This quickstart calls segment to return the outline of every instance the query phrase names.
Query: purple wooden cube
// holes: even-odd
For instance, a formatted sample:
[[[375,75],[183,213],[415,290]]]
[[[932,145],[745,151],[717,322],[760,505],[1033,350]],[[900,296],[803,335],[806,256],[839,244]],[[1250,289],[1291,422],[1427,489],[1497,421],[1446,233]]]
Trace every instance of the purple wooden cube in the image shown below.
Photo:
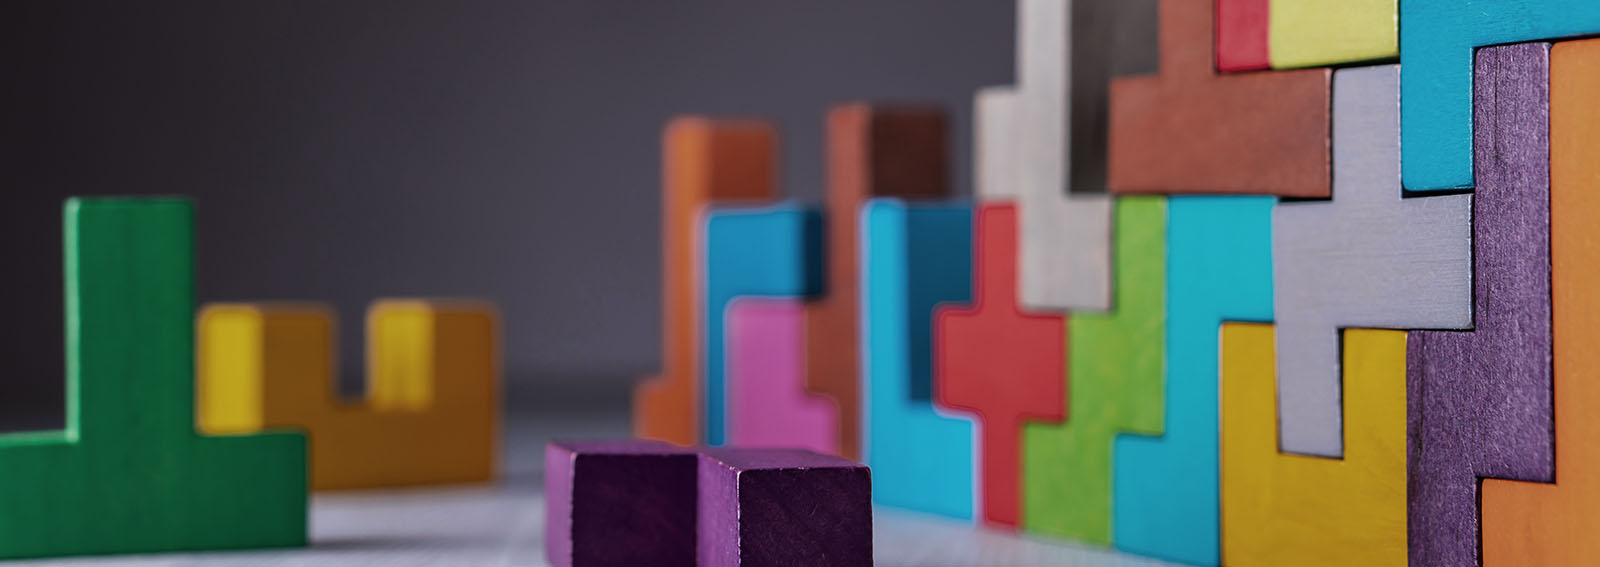
[[[695,566],[697,482],[697,457],[694,451],[659,442],[625,440],[617,441],[560,441],[547,444],[545,456],[546,558],[555,567],[633,566]]]
[[[873,565],[870,469],[852,461],[802,450],[778,449],[704,449],[699,461],[699,558],[701,567],[808,566],[852,567]]]

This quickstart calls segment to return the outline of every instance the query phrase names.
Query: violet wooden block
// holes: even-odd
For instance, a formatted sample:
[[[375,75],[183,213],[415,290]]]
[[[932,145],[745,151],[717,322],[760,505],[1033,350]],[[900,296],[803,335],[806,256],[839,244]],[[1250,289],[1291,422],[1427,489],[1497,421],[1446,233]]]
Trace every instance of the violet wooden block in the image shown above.
[[[810,566],[850,567],[872,565],[871,479],[868,467],[843,459],[795,449],[707,449],[702,452],[699,465],[699,558],[701,567]]]
[[[696,537],[697,457],[694,451],[655,441],[618,440],[614,441],[556,441],[545,446],[546,558],[554,567],[634,566],[694,566]]]
[[[1529,43],[1480,49],[1477,55],[1474,90],[1475,172],[1477,183],[1474,200],[1475,331],[1471,332],[1420,331],[1411,334],[1408,341],[1409,557],[1411,566],[1477,566],[1479,546],[1478,486],[1481,477],[1547,482],[1553,481],[1552,396],[1552,342],[1550,297],[1549,192],[1549,43]]]

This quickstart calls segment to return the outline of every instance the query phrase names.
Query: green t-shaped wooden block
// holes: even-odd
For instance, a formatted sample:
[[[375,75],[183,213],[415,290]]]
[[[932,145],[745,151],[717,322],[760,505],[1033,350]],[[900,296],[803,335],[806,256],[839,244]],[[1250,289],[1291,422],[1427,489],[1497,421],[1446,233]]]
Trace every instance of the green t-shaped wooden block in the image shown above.
[[[67,429],[0,435],[0,558],[305,545],[307,529],[307,456],[305,435],[296,432],[204,438],[195,432],[193,360],[193,206],[185,199],[71,199],[64,207],[67,386]]]

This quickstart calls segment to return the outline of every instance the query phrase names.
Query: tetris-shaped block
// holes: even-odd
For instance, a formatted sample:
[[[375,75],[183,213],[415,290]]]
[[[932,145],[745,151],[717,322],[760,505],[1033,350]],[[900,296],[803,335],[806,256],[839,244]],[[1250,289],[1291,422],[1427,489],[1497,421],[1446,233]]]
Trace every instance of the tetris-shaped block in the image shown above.
[[[728,397],[727,308],[739,296],[800,297],[814,296],[822,290],[822,216],[817,210],[792,204],[782,204],[769,207],[738,209],[718,209],[710,211],[705,220],[704,236],[706,248],[702,261],[704,295],[699,303],[704,308],[705,334],[702,366],[705,370],[703,405],[708,445],[721,445],[727,442]]]
[[[1109,313],[1072,313],[1069,320],[1068,369],[1072,387],[1066,401],[1068,419],[1060,424],[1028,424],[1023,430],[1023,526],[1029,531],[1105,545],[1111,544],[1111,502],[1112,442],[1123,431],[1155,435],[1162,431],[1162,403],[1165,344],[1166,197],[1138,196],[1118,199],[1116,206],[1116,309]]]
[[[979,420],[981,461],[979,477],[983,492],[984,520],[1003,526],[1018,526],[1021,515],[1021,429],[1026,421],[1059,422],[1063,417],[1066,393],[1065,353],[1066,325],[1061,316],[1024,314],[1016,303],[1016,209],[1010,205],[985,204],[978,207],[974,242],[974,304],[970,306],[943,305],[935,313],[935,396],[940,405],[973,414]]]
[[[1478,53],[1475,105],[1477,187],[1474,193],[1475,330],[1466,333],[1421,331],[1410,334],[1408,349],[1410,467],[1409,520],[1411,565],[1479,566],[1479,479],[1492,478],[1551,481],[1554,449],[1551,434],[1551,158],[1550,57],[1548,44],[1518,44],[1483,49]]]
[[[1600,42],[1587,40],[1555,45],[1550,59],[1549,107],[1551,312],[1553,317],[1554,485],[1489,478],[1482,480],[1482,557],[1484,566],[1545,565],[1580,565],[1592,563],[1600,551],[1600,542],[1592,536],[1600,530],[1600,446],[1600,427],[1594,408],[1600,394],[1600,352],[1593,347],[1600,324],[1600,299],[1594,292],[1600,284],[1600,234],[1593,217],[1600,208],[1600,194],[1593,183],[1600,170],[1594,158],[1600,154],[1600,107],[1594,104],[1600,93]],[[1522,443],[1533,445],[1541,439],[1531,432]],[[1530,350],[1521,354],[1533,358],[1544,353]],[[1480,165],[1480,184],[1486,179]]]
[[[701,454],[699,466],[699,566],[720,567],[784,565],[872,566],[871,474],[866,467],[844,459],[797,450],[772,449],[708,450]]]
[[[1397,0],[1217,0],[1217,59],[1219,71],[1244,71],[1271,68],[1282,69],[1331,65],[1396,57],[1398,53]]]
[[[367,320],[368,366],[366,399],[356,403],[336,400],[333,316],[328,308],[313,304],[211,304],[198,316],[199,428],[211,434],[240,434],[280,428],[301,428],[310,435],[312,487],[318,490],[486,481],[495,477],[498,417],[499,365],[494,307],[482,302],[444,300],[380,300],[370,307]]]
[[[862,251],[861,288],[864,327],[862,337],[866,405],[864,455],[873,472],[873,494],[877,503],[964,519],[972,518],[975,494],[973,480],[974,431],[972,421],[936,411],[933,406],[933,314],[938,303],[971,301],[971,255],[950,252],[971,250],[971,205],[908,204],[893,199],[875,199],[865,204],[861,216]]]
[[[0,434],[0,558],[305,545],[306,539],[306,440],[300,433],[270,433],[217,438],[195,434],[193,358],[194,238],[192,204],[182,199],[72,199],[64,208],[67,389],[66,430]]]
[[[824,294],[808,302],[805,317],[805,359],[802,368],[807,390],[828,397],[837,407],[836,437],[830,443],[836,453],[851,459],[859,456],[861,401],[859,332],[861,323],[858,286],[859,240],[857,216],[863,203],[871,197],[935,198],[948,194],[946,128],[943,112],[936,109],[849,103],[830,108],[827,118],[827,172],[825,241],[826,264]]]
[[[1322,69],[1217,75],[1213,63],[1213,0],[1160,0],[1161,68],[1160,75],[1115,78],[1110,86],[1109,185],[1117,193],[1242,193],[1321,198],[1330,195],[1329,114],[1331,70]]]
[[[1399,68],[1395,65],[1342,70],[1335,74],[1334,105],[1334,192],[1332,200],[1280,203],[1273,214],[1273,262],[1277,332],[1277,387],[1281,449],[1290,453],[1331,457],[1342,455],[1341,407],[1349,404],[1342,394],[1339,370],[1339,329],[1358,327],[1404,329],[1460,329],[1472,326],[1471,195],[1456,195],[1402,198],[1400,184]]]
[[[1014,201],[1019,195],[1018,176],[1020,159],[1019,140],[1021,109],[1017,90],[1010,86],[993,86],[979,89],[973,99],[973,185],[976,198],[985,201]]]
[[[1275,398],[1273,327],[1259,324],[1224,324],[1221,334],[1222,505],[1223,563],[1231,567],[1299,565],[1310,566],[1407,565],[1406,494],[1406,334],[1402,331],[1350,329],[1343,333],[1343,374],[1346,447],[1342,461],[1280,453],[1276,422],[1283,417]]]
[[[1600,3],[1589,0],[1406,0],[1400,3],[1401,30],[1402,96],[1403,175],[1405,188],[1417,191],[1473,187],[1473,56],[1478,47],[1600,33]]]
[[[1269,40],[1269,0],[1215,0],[1216,35],[1215,42],[1217,70],[1223,72],[1235,72],[1259,70],[1270,67]]]
[[[838,451],[838,410],[833,404],[807,395],[804,386],[805,304],[799,299],[745,297],[734,300],[727,308],[727,348],[730,412],[729,443],[735,446],[801,448],[831,454]]]
[[[1193,564],[1214,565],[1219,561],[1218,332],[1223,321],[1268,321],[1272,319],[1271,212],[1276,200],[1269,197],[1172,197],[1168,202],[1166,293],[1166,366],[1162,436],[1124,434],[1115,441],[1113,468],[1113,543],[1122,550]]]
[[[662,212],[662,345],[663,365],[661,374],[638,385],[634,398],[633,421],[636,435],[686,445],[699,442],[702,435],[702,360],[703,320],[701,271],[697,261],[703,248],[700,236],[703,209],[714,202],[768,200],[776,196],[776,135],[770,127],[760,122],[714,120],[702,117],[685,117],[672,120],[663,133]]]
[[[548,444],[545,450],[545,547],[547,560],[555,567],[644,566],[692,566],[696,565],[698,470],[697,453],[659,442],[625,441],[559,441]]]

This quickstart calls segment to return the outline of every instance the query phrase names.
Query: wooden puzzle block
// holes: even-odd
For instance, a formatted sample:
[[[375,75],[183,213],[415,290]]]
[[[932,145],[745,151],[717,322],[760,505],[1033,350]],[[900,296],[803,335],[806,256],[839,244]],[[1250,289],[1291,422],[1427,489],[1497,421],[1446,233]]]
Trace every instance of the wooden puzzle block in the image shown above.
[[[1393,65],[1340,70],[1334,78],[1334,192],[1332,201],[1285,202],[1276,207],[1273,217],[1273,262],[1277,335],[1277,387],[1281,449],[1285,452],[1338,458],[1343,452],[1341,417],[1342,393],[1339,369],[1340,329],[1353,327],[1407,329],[1464,329],[1472,326],[1472,237],[1471,195],[1402,198],[1400,182],[1399,67]]]
[[[1400,4],[1400,17],[1405,23],[1400,32],[1402,45],[1402,109],[1404,184],[1407,189],[1417,191],[1473,187],[1472,111],[1474,54],[1478,47],[1600,33],[1600,3],[1589,0],[1406,0]]]
[[[1144,45],[1133,41],[1125,51],[1112,48],[1121,40],[1141,35],[1139,30],[1155,21],[1152,0],[1019,0],[1017,38],[1019,122],[1015,180],[1019,184],[1021,305],[1033,310],[1087,309],[1104,311],[1110,308],[1111,200],[1105,193],[1106,89],[1114,62],[1146,58],[1154,68],[1154,43],[1146,33]]]
[[[712,449],[702,452],[699,464],[699,566],[706,567],[789,565],[869,566],[873,564],[871,492],[870,472],[865,466],[840,458],[798,450],[770,449]]]
[[[759,122],[714,120],[702,117],[685,117],[672,120],[663,134],[662,242],[663,372],[638,385],[634,399],[634,431],[637,436],[688,445],[701,440],[701,365],[703,330],[699,257],[702,247],[699,234],[702,210],[715,201],[767,200],[776,196],[776,135],[768,125]]]
[[[1217,75],[1213,63],[1213,0],[1162,0],[1160,6],[1161,68],[1160,75],[1115,78],[1110,85],[1109,186],[1114,193],[1243,193],[1303,197],[1328,197],[1330,188],[1329,139],[1331,70],[1317,69]]]
[[[1267,69],[1271,64],[1269,58],[1269,0],[1216,0],[1216,61],[1218,72],[1235,72]]]
[[[1549,45],[1540,43],[1485,48],[1478,53],[1475,102],[1477,187],[1474,194],[1475,329],[1471,332],[1414,331],[1409,337],[1410,461],[1409,517],[1410,555],[1412,565],[1479,566],[1479,479],[1488,477],[1548,481],[1552,476],[1551,399],[1551,310],[1550,185],[1551,87]]]
[[[739,209],[714,209],[705,218],[704,238],[706,249],[702,260],[704,295],[700,303],[704,308],[705,336],[702,366],[706,369],[703,386],[707,445],[721,445],[727,443],[727,308],[734,299],[741,296],[801,297],[814,296],[822,291],[822,216],[818,210],[792,204],[782,204],[768,207]]]
[[[1065,345],[1066,325],[1061,316],[1022,314],[1016,303],[1016,210],[1012,205],[984,204],[977,209],[974,248],[974,304],[970,307],[942,306],[935,311],[935,397],[942,406],[973,413],[979,421],[981,461],[979,477],[982,488],[983,518],[994,525],[1017,526],[1020,520],[1021,494],[1021,429],[1026,421],[1058,422],[1063,419],[1066,391]]]
[[[1406,492],[1406,335],[1404,331],[1350,329],[1343,333],[1343,400],[1347,443],[1343,460],[1280,453],[1276,423],[1283,415],[1274,392],[1274,329],[1268,324],[1224,324],[1221,334],[1222,505],[1223,563],[1231,567],[1297,565],[1364,566],[1407,565]]]
[[[1272,320],[1271,213],[1276,200],[1269,197],[1233,196],[1197,197],[1173,197],[1167,202],[1166,343],[1163,432],[1159,437],[1126,433],[1115,441],[1112,480],[1113,544],[1126,551],[1192,564],[1215,565],[1219,561],[1218,332],[1223,321],[1268,321]]]
[[[652,441],[558,441],[545,446],[545,548],[547,560],[555,567],[646,566],[695,566],[696,559],[699,456],[694,451]]]
[[[862,336],[866,406],[864,456],[872,469],[874,499],[882,504],[964,519],[973,518],[974,498],[973,468],[974,432],[972,421],[936,412],[932,404],[934,361],[933,314],[938,303],[971,301],[971,255],[950,252],[971,249],[971,205],[906,204],[892,199],[869,200],[862,211],[862,255],[861,284],[864,329]]]
[[[827,454],[838,453],[838,409],[831,403],[805,395],[803,376],[805,335],[805,306],[800,300],[746,297],[733,300],[727,308],[727,349],[730,408],[729,443],[736,446],[803,448]]]
[[[193,207],[186,199],[70,199],[64,207],[67,386],[66,430],[0,434],[0,558],[293,546],[304,546],[307,536],[306,437],[294,431],[223,437],[197,436],[194,425],[193,333],[194,257]]]
[[[358,403],[336,400],[334,328],[332,310],[312,303],[207,304],[198,316],[199,424],[201,431],[216,435],[251,433],[270,429],[295,428],[306,430],[310,440],[312,488],[319,490],[485,481],[495,477],[499,397],[498,329],[493,307],[481,302],[446,300],[379,300],[367,312],[368,371],[366,398]]]
[[[1019,170],[1016,164],[1020,159],[1018,145],[1021,107],[1016,89],[1008,86],[979,88],[973,102],[974,126],[974,192],[978,200],[1015,200],[1019,193],[1019,184],[1015,177]]]
[[[1166,261],[1166,197],[1136,196],[1116,200],[1116,255],[1117,309],[1108,313],[1075,312],[1070,315],[1067,351],[1073,354],[1067,361],[1072,386],[1067,401],[1067,420],[1059,425],[1029,424],[1023,429],[1023,525],[1027,530],[1105,545],[1111,544],[1111,484],[1113,439],[1122,431],[1158,435],[1162,430]]]
[[[1323,66],[1398,57],[1399,53],[1397,0],[1270,0],[1268,38],[1271,67],[1278,69]]]
[[[827,118],[827,151],[828,177],[825,210],[829,220],[825,225],[826,265],[824,295],[813,298],[806,307],[803,374],[806,390],[828,397],[837,405],[837,436],[831,443],[839,455],[856,459],[860,453],[860,317],[858,281],[859,208],[871,197],[937,198],[948,194],[946,125],[942,111],[928,108],[879,106],[853,102],[831,108]]]
[[[1600,530],[1600,471],[1600,451],[1596,451],[1600,427],[1593,409],[1600,396],[1600,353],[1594,349],[1596,329],[1600,329],[1600,299],[1593,293],[1600,280],[1600,238],[1594,220],[1600,198],[1593,185],[1600,168],[1594,158],[1600,151],[1600,108],[1593,104],[1600,92],[1600,42],[1589,40],[1556,44],[1549,58],[1549,253],[1551,273],[1551,304],[1549,313],[1553,318],[1554,464],[1553,485],[1485,477],[1481,488],[1483,565],[1589,565],[1600,552],[1600,543],[1592,536]],[[1534,161],[1540,146],[1536,137],[1517,150],[1516,161]],[[1546,431],[1523,430],[1518,448],[1539,446]],[[1483,162],[1496,155],[1483,152],[1480,144],[1478,178],[1481,188],[1487,180]],[[1539,106],[1519,108],[1518,118],[1538,119]],[[1546,364],[1545,352],[1528,349],[1518,355]],[[1527,399],[1522,405],[1529,414],[1540,407]],[[1503,406],[1507,410],[1519,407],[1514,401]],[[1517,147],[1496,144],[1496,150]],[[1479,54],[1480,65],[1487,49]]]

